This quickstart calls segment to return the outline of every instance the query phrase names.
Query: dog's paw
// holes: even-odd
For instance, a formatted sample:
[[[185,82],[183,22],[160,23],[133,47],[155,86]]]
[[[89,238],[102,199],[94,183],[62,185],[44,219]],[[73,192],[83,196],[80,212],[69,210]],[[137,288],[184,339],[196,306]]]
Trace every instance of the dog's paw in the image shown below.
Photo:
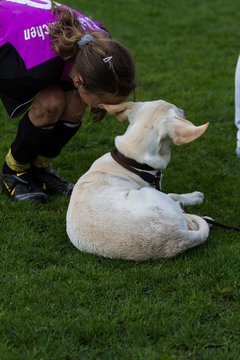
[[[196,205],[198,204],[202,204],[204,200],[204,194],[201,192],[196,191],[191,194],[192,195],[192,199]]]
[[[180,204],[181,207],[202,204],[204,200],[204,194],[200,192],[196,191],[195,192],[184,194],[178,195],[180,194],[170,193],[168,194],[173,200]]]

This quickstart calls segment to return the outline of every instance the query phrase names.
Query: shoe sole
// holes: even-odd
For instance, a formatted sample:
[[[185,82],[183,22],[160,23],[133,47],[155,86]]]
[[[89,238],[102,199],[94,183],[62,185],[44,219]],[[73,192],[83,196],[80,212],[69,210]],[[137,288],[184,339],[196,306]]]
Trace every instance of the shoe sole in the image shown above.
[[[69,184],[66,189],[62,190],[50,189],[49,188],[43,189],[44,193],[45,193],[51,196],[61,196],[61,195],[69,197],[71,196],[73,190],[74,184]]]
[[[22,201],[30,201],[42,203],[47,203],[48,201],[49,200],[47,195],[43,193],[34,193],[34,197],[31,193],[29,194],[17,195],[11,198],[15,199],[13,200]]]

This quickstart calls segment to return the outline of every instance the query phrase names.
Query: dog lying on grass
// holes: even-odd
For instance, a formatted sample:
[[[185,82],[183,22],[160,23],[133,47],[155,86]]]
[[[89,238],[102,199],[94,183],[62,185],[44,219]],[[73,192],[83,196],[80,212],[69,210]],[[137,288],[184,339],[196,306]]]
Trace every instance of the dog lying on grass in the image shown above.
[[[166,258],[174,256],[188,249],[201,244],[207,239],[209,232],[209,227],[206,221],[201,217],[183,212],[182,206],[201,204],[204,198],[203,193],[197,191],[187,194],[166,194],[159,191],[160,169],[165,169],[170,160],[170,146],[172,142],[179,145],[193,141],[202,135],[208,127],[208,123],[201,126],[195,126],[185,119],[183,111],[175,106],[162,100],[147,102],[128,102],[115,105],[100,105],[120,121],[128,119],[129,125],[124,135],[116,137],[115,142],[116,149],[111,153],[107,153],[93,163],[88,172],[81,177],[76,184],[72,193],[67,213],[67,233],[71,241],[79,250],[110,258],[142,261],[150,259]]]

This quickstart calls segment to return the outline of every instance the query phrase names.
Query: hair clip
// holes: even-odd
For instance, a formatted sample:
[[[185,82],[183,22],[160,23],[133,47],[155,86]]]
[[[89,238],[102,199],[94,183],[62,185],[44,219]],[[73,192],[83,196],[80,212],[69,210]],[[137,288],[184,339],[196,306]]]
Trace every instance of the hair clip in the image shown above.
[[[104,63],[108,63],[112,58],[112,56],[108,56],[110,57],[106,57],[102,59]]]
[[[77,44],[79,48],[84,46],[89,43],[89,42],[93,40],[93,36],[89,34],[85,34],[81,39],[77,41]]]

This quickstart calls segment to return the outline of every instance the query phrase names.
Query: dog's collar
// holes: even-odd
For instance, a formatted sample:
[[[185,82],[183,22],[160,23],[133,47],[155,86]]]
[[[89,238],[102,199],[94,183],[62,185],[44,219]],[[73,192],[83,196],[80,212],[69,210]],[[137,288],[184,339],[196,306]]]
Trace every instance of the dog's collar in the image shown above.
[[[136,174],[140,177],[145,181],[154,186],[159,192],[161,189],[161,185],[163,174],[159,169],[155,175],[154,175],[147,172],[146,171],[155,171],[157,170],[153,168],[146,164],[142,164],[132,159],[126,157],[115,148],[111,151],[111,155],[115,161],[125,168],[132,172]],[[146,170],[144,171],[140,171],[137,169],[144,170]]]

